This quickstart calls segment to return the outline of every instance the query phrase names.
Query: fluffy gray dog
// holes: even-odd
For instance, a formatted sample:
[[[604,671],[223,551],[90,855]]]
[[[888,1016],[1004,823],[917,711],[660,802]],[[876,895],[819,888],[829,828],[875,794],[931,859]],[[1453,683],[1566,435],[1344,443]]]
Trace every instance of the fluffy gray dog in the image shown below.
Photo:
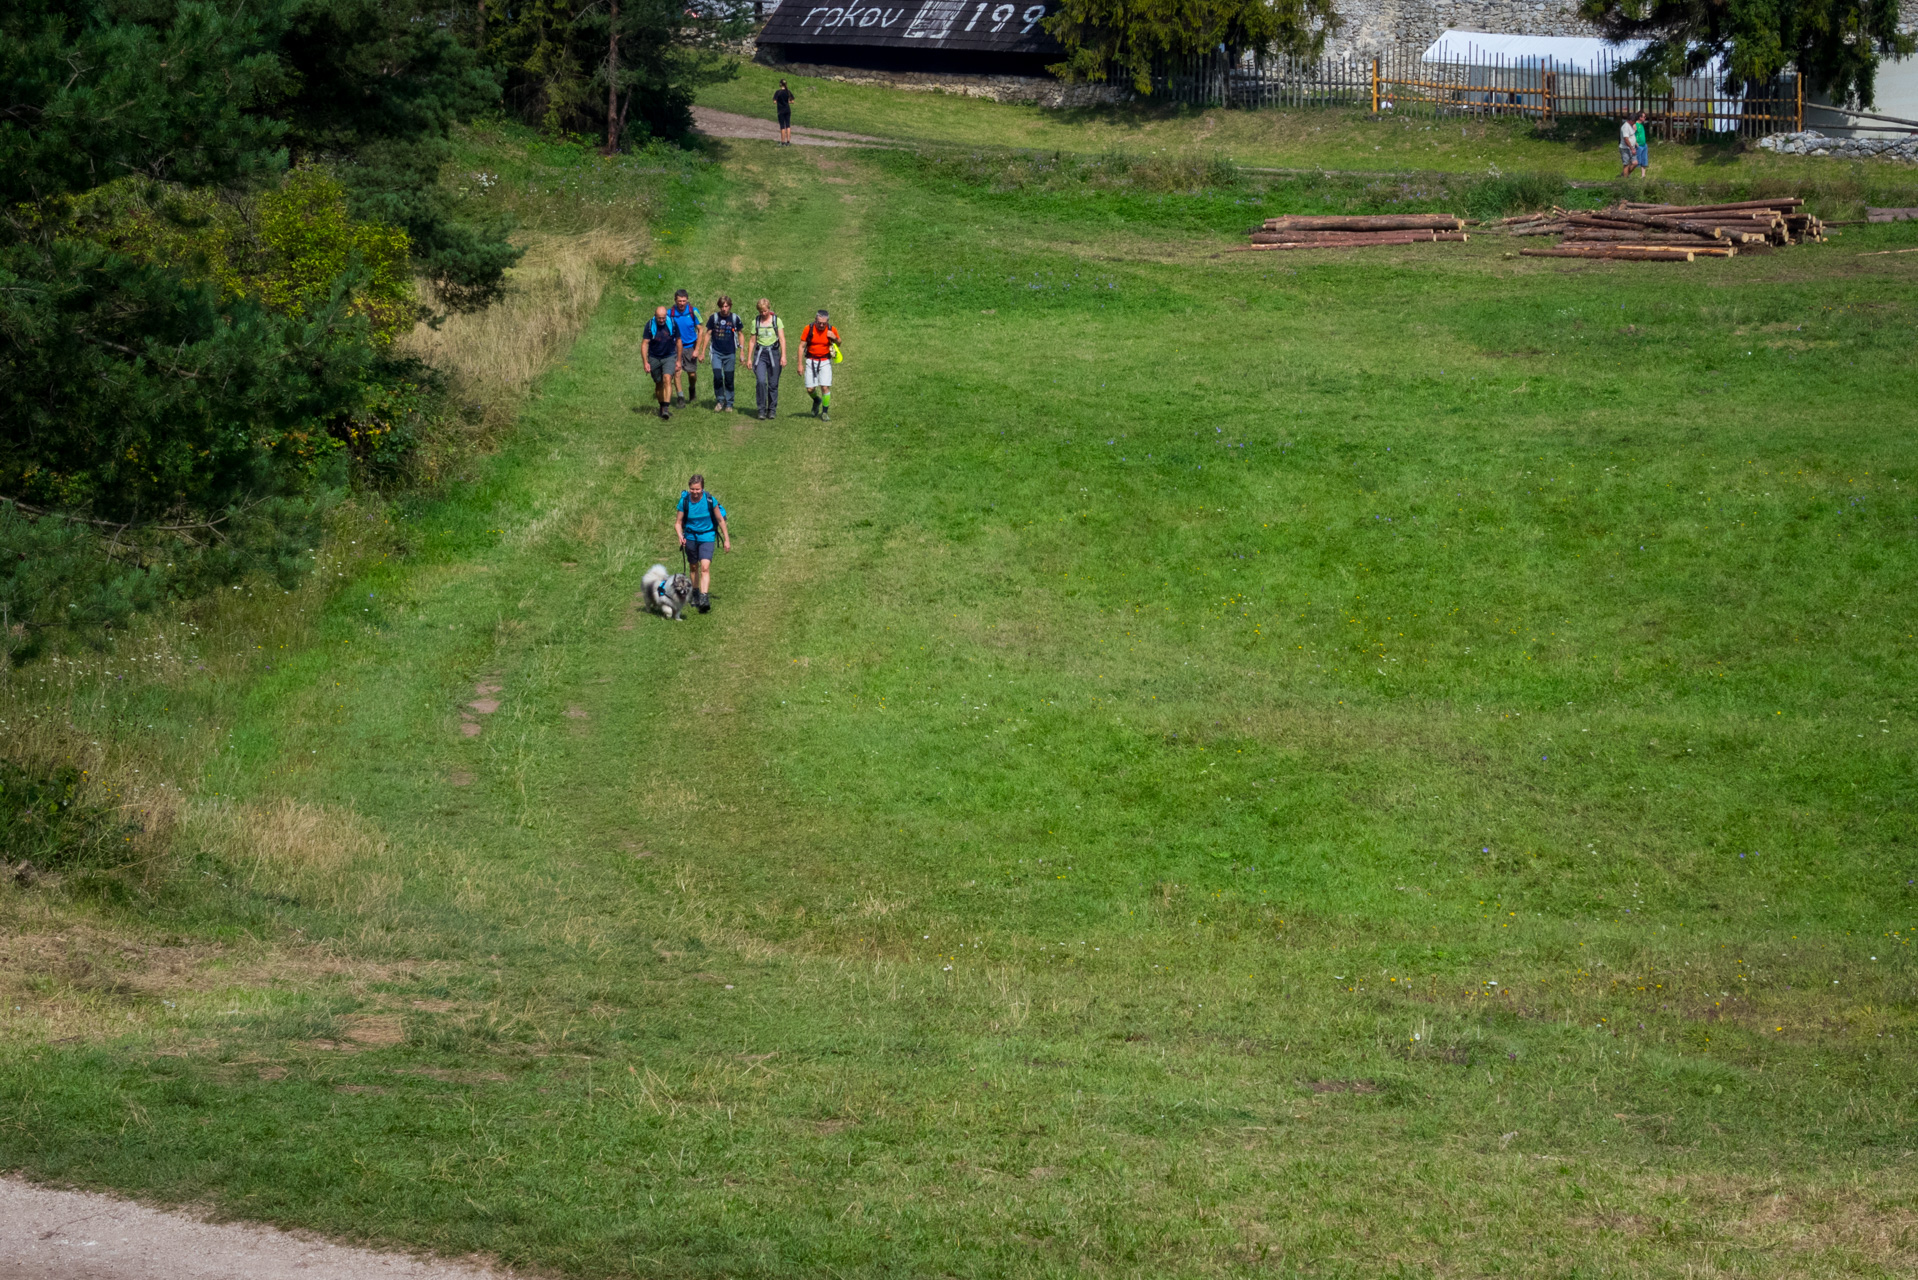
[[[667,619],[682,620],[685,609],[695,596],[694,584],[689,576],[683,573],[673,574],[662,564],[654,564],[642,578],[642,587],[647,606]]]

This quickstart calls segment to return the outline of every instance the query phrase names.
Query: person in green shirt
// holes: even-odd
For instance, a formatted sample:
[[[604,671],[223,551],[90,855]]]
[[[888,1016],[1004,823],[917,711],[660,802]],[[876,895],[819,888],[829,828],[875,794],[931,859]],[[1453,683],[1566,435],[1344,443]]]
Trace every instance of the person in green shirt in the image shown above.
[[[762,297],[756,301],[757,315],[748,327],[746,342],[746,360],[754,375],[759,420],[776,419],[780,375],[787,362],[783,323],[771,307],[769,299]]]
[[[1634,125],[1636,152],[1636,164],[1641,176],[1649,176],[1649,137],[1646,113],[1641,112]]]

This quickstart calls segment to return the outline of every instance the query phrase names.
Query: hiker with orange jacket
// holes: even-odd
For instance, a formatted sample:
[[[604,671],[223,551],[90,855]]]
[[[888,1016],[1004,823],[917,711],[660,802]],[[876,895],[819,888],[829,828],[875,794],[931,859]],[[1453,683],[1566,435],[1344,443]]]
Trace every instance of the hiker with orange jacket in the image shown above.
[[[820,309],[816,314],[815,320],[802,331],[801,340],[805,387],[812,398],[814,415],[824,421],[830,421],[832,367],[839,354],[839,332],[830,324],[828,310]]]

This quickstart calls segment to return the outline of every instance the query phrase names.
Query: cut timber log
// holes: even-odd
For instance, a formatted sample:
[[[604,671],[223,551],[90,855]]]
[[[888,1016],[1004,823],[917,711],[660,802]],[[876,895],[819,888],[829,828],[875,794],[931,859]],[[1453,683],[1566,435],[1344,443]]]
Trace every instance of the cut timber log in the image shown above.
[[[1652,230],[1638,230],[1626,231],[1591,228],[1573,228],[1566,233],[1565,243],[1626,243],[1683,244],[1698,248],[1718,247],[1722,242],[1709,237],[1688,235]]]
[[[1416,214],[1410,215],[1342,216],[1312,216],[1298,215],[1267,219],[1264,226],[1269,230],[1340,231],[1459,230],[1464,228],[1464,220],[1451,215]]]
[[[1625,250],[1684,251],[1700,256],[1728,257],[1736,254],[1739,250],[1722,242],[1685,240],[1676,238],[1661,241],[1653,240],[1631,243],[1565,241],[1557,247],[1601,256],[1614,249]]]
[[[1773,199],[1691,206],[1685,205],[1651,204],[1640,202],[1627,202],[1621,207],[1635,211],[1667,211],[1689,213],[1722,212],[1740,210],[1774,210],[1797,209],[1804,204],[1803,198],[1792,196]]]
[[[1514,236],[1534,236],[1560,234],[1567,230],[1572,224],[1565,221],[1554,221],[1535,225],[1529,225],[1515,228],[1508,233]]]
[[[1689,262],[1693,260],[1693,251],[1686,249],[1668,249],[1643,246],[1607,245],[1593,247],[1588,251],[1573,247],[1529,248],[1519,250],[1521,256],[1596,259]]]
[[[1436,233],[1430,230],[1411,230],[1362,233],[1319,231],[1268,230],[1255,233],[1251,238],[1253,243],[1285,243],[1318,244],[1351,243],[1357,244],[1430,243]]]
[[[1468,232],[1425,232],[1335,236],[1313,239],[1256,240],[1251,244],[1227,247],[1226,252],[1310,250],[1321,249],[1349,249],[1427,244],[1435,241],[1462,242],[1468,240]]]

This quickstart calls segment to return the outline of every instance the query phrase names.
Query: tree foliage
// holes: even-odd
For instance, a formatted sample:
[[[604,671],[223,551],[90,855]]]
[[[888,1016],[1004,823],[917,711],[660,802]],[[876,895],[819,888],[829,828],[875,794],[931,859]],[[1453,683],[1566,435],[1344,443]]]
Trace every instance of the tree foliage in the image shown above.
[[[358,0],[281,0],[225,7],[188,0],[18,0],[0,11],[0,656],[20,657],[67,633],[95,637],[159,600],[252,572],[285,577],[304,565],[316,515],[355,461],[385,466],[431,380],[419,366],[388,354],[392,338],[417,320],[414,270],[447,276],[474,298],[495,290],[512,248],[443,216],[433,151],[461,111],[485,104],[487,79],[469,52],[428,32],[404,31],[367,58],[328,57],[327,45],[367,40],[370,21]],[[417,252],[405,224],[367,216],[382,203],[466,256]],[[320,111],[329,94],[351,106]],[[403,111],[396,100],[438,104]]]
[[[608,115],[630,116],[639,137],[685,133],[693,86],[730,73],[730,19],[689,13],[684,0],[476,0],[467,8],[418,0],[9,0],[0,6],[0,662],[72,635],[96,638],[157,601],[249,573],[293,575],[306,563],[318,512],[348,476],[381,483],[406,474],[409,443],[440,392],[433,371],[394,354],[393,339],[427,314],[413,288],[424,277],[436,307],[477,308],[496,300],[517,254],[502,223],[473,221],[443,177],[457,123],[497,107],[507,79],[558,130],[603,130]]]
[[[1066,0],[1045,22],[1046,29],[1065,47],[1067,57],[1048,69],[1067,81],[1123,80],[1141,94],[1151,93],[1153,72],[1168,63],[1223,49],[1229,55],[1316,57],[1340,22],[1331,0]]]
[[[285,122],[285,139],[294,161],[322,163],[336,173],[348,191],[353,216],[403,229],[422,274],[430,279],[441,302],[456,309],[478,309],[497,299],[505,271],[518,257],[502,224],[475,224],[459,218],[454,198],[438,179],[451,153],[450,132],[458,122],[498,105],[500,77],[475,47],[461,41],[442,9],[419,0],[287,0],[275,33],[275,51],[293,87],[275,108]]]
[[[508,95],[522,113],[548,131],[606,137],[609,112],[608,69],[611,64],[622,137],[639,145],[651,138],[682,140],[692,129],[691,103],[697,87],[735,76],[737,64],[726,45],[744,34],[743,8],[719,3],[689,4],[684,0],[487,0],[487,52],[508,75]],[[617,34],[617,60],[608,58]]]
[[[1794,66],[1811,90],[1827,94],[1835,101],[1868,106],[1874,99],[1876,71],[1881,57],[1909,54],[1915,49],[1912,36],[1901,32],[1898,0],[1581,0],[1580,13],[1612,41],[1649,40],[1641,55],[1619,69],[1622,74],[1657,83],[1702,69],[1715,58],[1723,59],[1726,87],[1734,91],[1745,82],[1767,80]]]

